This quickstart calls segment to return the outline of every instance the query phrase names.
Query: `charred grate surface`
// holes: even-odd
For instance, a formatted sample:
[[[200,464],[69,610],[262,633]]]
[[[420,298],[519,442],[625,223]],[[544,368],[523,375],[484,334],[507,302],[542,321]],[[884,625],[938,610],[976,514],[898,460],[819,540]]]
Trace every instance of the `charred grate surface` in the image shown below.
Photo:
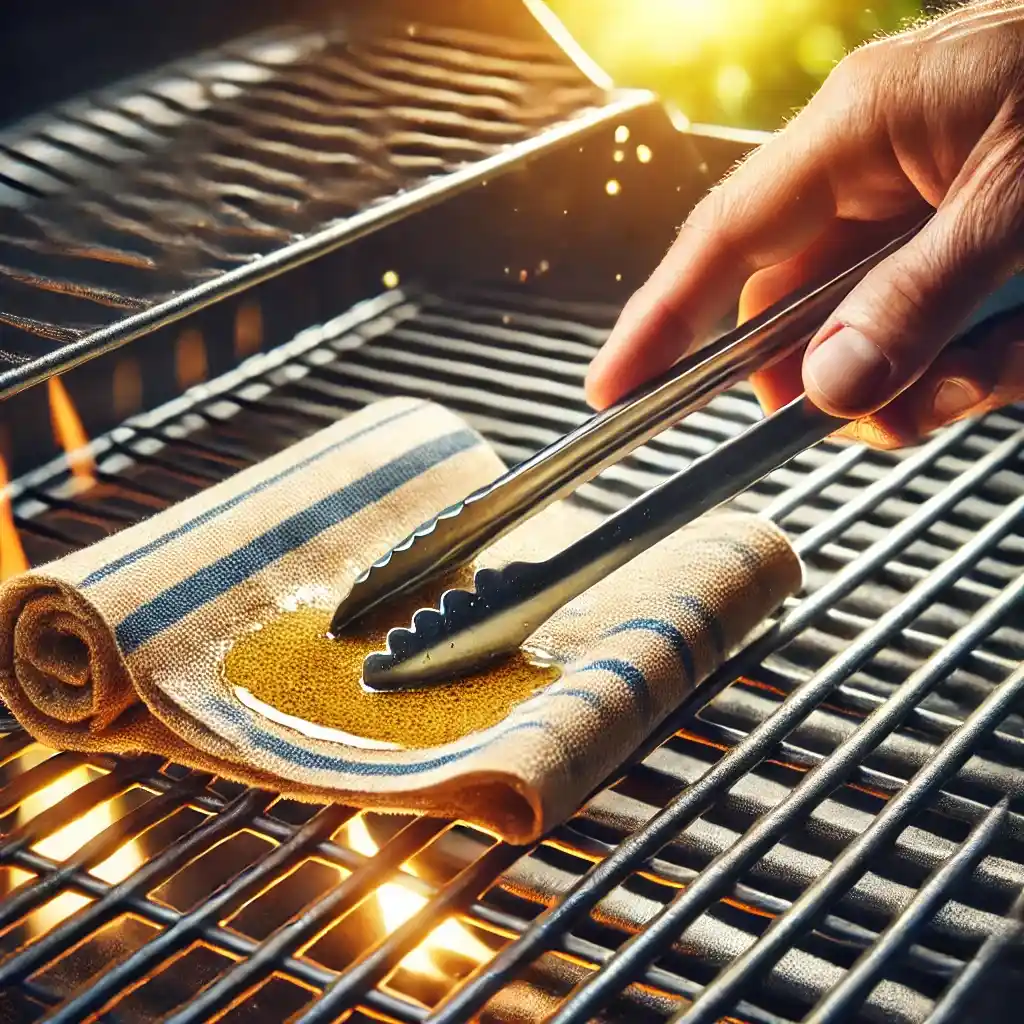
[[[1024,519],[1024,415],[1013,409],[948,431],[919,449],[891,456],[824,444],[742,497],[739,504],[773,516],[790,531],[809,566],[806,593],[785,610],[774,632],[742,652],[686,701],[635,763],[533,851],[509,848],[466,826],[298,806],[147,759],[116,760],[46,752],[15,729],[0,741],[0,882],[1,1012],[12,1019],[74,1021],[106,1008],[117,1020],[259,1020],[272,1006],[275,1019],[440,1021],[509,1020],[698,1021],[900,1021],[967,1019],[984,969],[1021,935],[1024,875],[1021,630],[1020,524]],[[614,319],[612,309],[535,299],[516,292],[419,295],[392,291],[97,441],[95,483],[86,487],[55,467],[17,484],[16,524],[33,561],[70,551],[248,465],[373,399],[398,393],[427,396],[462,411],[512,462],[585,416],[580,387],[583,367]],[[586,489],[583,500],[608,509],[740,430],[758,414],[743,391],[723,397]],[[433,945],[421,946],[446,914],[454,916]]]
[[[417,24],[388,35],[350,38],[345,30],[283,29],[167,69],[147,81],[62,107],[0,137],[0,372],[26,363],[260,259],[326,226],[373,217],[388,200],[504,152],[606,99],[551,41],[527,42]]]

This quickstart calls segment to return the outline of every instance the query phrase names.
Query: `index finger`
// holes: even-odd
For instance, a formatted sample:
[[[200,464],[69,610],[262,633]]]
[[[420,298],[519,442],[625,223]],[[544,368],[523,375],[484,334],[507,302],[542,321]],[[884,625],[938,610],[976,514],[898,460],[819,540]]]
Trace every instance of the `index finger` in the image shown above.
[[[757,270],[788,259],[808,247],[835,220],[837,205],[829,171],[829,142],[826,134],[814,131],[808,109],[756,151],[693,209],[664,259],[644,285],[629,299],[612,333],[588,370],[587,395],[592,405],[602,408],[669,367],[729,312],[746,280]]]

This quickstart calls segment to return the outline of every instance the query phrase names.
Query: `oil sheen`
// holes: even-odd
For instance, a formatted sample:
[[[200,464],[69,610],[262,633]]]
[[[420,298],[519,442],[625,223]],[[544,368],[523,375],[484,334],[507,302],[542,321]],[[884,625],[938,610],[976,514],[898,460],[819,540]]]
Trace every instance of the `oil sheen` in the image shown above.
[[[255,697],[257,702],[294,719],[377,744],[405,748],[427,747],[447,743],[500,722],[515,706],[558,677],[558,668],[523,650],[463,680],[397,693],[370,693],[361,686],[362,661],[368,653],[383,649],[388,628],[410,621],[412,614],[438,596],[436,584],[429,593],[399,597],[368,617],[351,634],[332,639],[328,634],[331,609],[309,606],[285,610],[237,640],[225,656],[224,670],[228,684]]]

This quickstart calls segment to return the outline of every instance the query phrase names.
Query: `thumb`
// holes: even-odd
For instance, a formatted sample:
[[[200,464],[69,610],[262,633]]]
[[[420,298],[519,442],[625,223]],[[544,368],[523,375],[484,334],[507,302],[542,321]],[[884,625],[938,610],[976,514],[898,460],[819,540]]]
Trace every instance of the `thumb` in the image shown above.
[[[1014,270],[1024,252],[1024,142],[1013,139],[1013,145],[987,145],[987,152],[958,178],[934,217],[917,236],[869,273],[842,303],[810,343],[803,364],[803,385],[812,401],[830,414],[856,419],[877,411],[921,376],[975,307]]]

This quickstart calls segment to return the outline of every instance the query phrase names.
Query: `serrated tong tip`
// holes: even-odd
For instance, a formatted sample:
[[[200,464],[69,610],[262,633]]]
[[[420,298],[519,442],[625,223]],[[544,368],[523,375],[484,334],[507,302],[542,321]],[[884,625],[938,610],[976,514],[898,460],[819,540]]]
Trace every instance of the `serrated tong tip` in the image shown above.
[[[421,608],[413,616],[409,626],[392,628],[387,634],[385,650],[371,653],[364,661],[362,682],[367,689],[383,692],[408,689],[450,680],[516,650],[532,631],[532,624],[525,619],[516,631],[501,625],[500,631],[488,630],[483,638],[478,635],[482,625],[492,622],[509,598],[518,592],[511,581],[533,566],[523,563],[513,563],[503,569],[481,569],[475,574],[472,589],[453,588],[443,592],[436,608]]]
[[[512,562],[500,569],[484,568],[475,573],[472,591],[453,589],[444,592],[437,608],[417,611],[409,628],[394,628],[388,634],[386,651],[370,654],[364,661],[363,684],[374,690],[402,690],[455,679],[521,647],[544,621],[577,596],[651,546],[771,472],[845,423],[820,411],[803,395],[690,465],[605,520],[586,535],[542,562]]]
[[[349,591],[336,607],[329,630],[334,635],[339,635],[354,622],[392,596],[410,589],[435,573],[439,562],[446,552],[442,537],[435,538],[438,543],[431,543],[429,539],[443,529],[443,525],[461,515],[467,503],[466,499],[448,507],[420,525],[411,533],[370,565],[353,583]]]

